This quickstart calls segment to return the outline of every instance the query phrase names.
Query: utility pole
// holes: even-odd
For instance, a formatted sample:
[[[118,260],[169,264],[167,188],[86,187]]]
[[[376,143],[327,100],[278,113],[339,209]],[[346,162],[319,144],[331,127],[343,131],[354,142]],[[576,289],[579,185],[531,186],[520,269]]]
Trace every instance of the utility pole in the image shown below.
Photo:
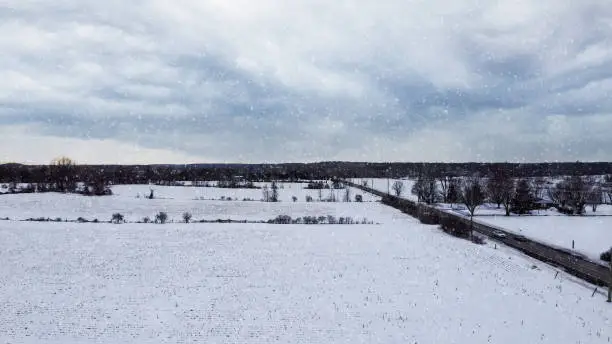
[[[611,246],[609,253],[610,251],[610,260],[609,264],[610,270],[610,279],[608,285],[608,297],[607,301],[608,303],[612,302],[612,248]]]

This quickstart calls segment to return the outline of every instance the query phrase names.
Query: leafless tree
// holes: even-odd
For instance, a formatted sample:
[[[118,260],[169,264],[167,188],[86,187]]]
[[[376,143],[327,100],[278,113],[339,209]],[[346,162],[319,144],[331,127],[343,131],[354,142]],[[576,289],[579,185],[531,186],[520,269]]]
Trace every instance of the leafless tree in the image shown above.
[[[484,188],[482,185],[482,179],[478,176],[472,176],[464,179],[463,184],[461,190],[461,198],[462,202],[467,208],[470,214],[470,232],[472,232],[473,222],[473,217],[477,207],[484,203],[486,197]],[[472,233],[469,234],[472,236]]]
[[[164,224],[167,222],[168,218],[168,216],[166,212],[158,212],[160,213],[156,214],[155,221],[155,223]]]
[[[413,186],[411,192],[418,197],[418,202],[424,202],[428,204],[432,204],[436,202],[436,199],[438,195],[438,190],[436,180],[433,178],[424,176],[420,176],[417,180]]]
[[[111,222],[115,224],[123,223],[125,222],[124,217],[122,214],[118,213],[114,213],[112,216]]]
[[[262,191],[263,201],[266,202],[270,202],[271,196],[271,194],[267,184],[262,187]]]
[[[605,175],[602,187],[603,191],[607,197],[606,202],[612,204],[612,175]]]
[[[451,176],[443,176],[437,178],[440,186],[440,193],[442,196],[444,203],[454,203],[457,201],[450,198],[456,198],[452,193],[456,192],[458,188],[456,188],[459,182],[458,178]]]
[[[76,163],[71,159],[67,157],[63,156],[52,160],[49,171],[51,175],[51,180],[55,185],[56,191],[65,192],[69,192],[74,191],[76,184]]]
[[[592,210],[592,212],[596,212],[598,205],[603,203],[603,190],[601,186],[602,185],[596,185],[591,188],[591,189],[587,196],[587,198],[586,203],[590,205]]]
[[[351,202],[351,200],[350,187],[348,186],[345,187],[344,202]]]
[[[514,182],[508,173],[501,172],[500,173],[496,173],[487,179],[486,188],[486,194],[490,201],[496,204],[498,208],[502,208],[500,206],[506,202],[510,202],[511,198],[508,199],[514,187]]]
[[[588,195],[590,194],[592,187],[592,178],[583,176],[573,176],[565,178],[554,187],[549,190],[549,197],[562,208],[570,207],[568,208],[572,213],[580,215],[584,213],[584,209],[587,202]]]
[[[271,185],[271,194],[269,200],[271,202],[278,202],[279,200],[278,186],[276,182],[277,181],[273,181]]]
[[[398,180],[393,183],[392,188],[396,196],[399,197],[402,193],[404,189],[404,183],[401,181]]]
[[[532,183],[533,189],[533,193],[536,198],[540,199],[544,197],[544,191],[545,193],[547,183],[548,183],[546,179],[542,177],[535,177]]]
[[[188,212],[183,213],[183,216],[182,216],[185,223],[189,223],[190,222],[192,218],[192,214]]]

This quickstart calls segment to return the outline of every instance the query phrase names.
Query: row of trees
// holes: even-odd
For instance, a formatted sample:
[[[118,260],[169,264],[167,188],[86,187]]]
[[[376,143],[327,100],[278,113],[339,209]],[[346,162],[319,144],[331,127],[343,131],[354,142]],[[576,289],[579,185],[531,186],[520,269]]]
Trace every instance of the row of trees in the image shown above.
[[[72,170],[79,175],[101,173],[105,179],[117,184],[155,184],[174,181],[206,181],[231,180],[236,176],[242,176],[246,180],[256,181],[277,180],[321,180],[333,177],[344,178],[397,178],[405,176],[415,177],[425,174],[435,177],[449,175],[453,176],[488,175],[498,170],[509,171],[513,177],[576,175],[603,175],[612,173],[612,162],[584,162],[534,163],[523,164],[519,163],[386,163],[340,162],[333,162],[277,164],[237,164],[125,165],[78,165]],[[46,181],[52,166],[43,165],[0,164],[0,182],[41,183]]]
[[[423,175],[418,177],[411,190],[412,194],[416,195],[419,202],[430,204],[441,202],[450,204],[463,203],[468,209],[472,215],[476,208],[485,202],[497,204],[498,208],[504,207],[506,217],[512,213],[525,214],[532,210],[555,205],[562,213],[583,215],[588,204],[595,212],[598,205],[606,201],[612,202],[612,178],[611,174],[600,180],[591,176],[568,176],[555,184],[542,178],[531,179],[525,178],[514,179],[505,171],[498,171],[486,177],[473,176],[460,178],[447,176],[435,178]],[[396,181],[392,184],[392,189],[396,196],[400,196],[404,191],[404,182]]]
[[[31,181],[24,187],[18,188],[16,182],[9,183],[9,192],[18,193],[41,192],[50,192],[79,193],[87,195],[107,195],[111,194],[108,181],[106,178],[103,170],[79,170],[77,164],[71,159],[67,157],[62,157],[54,159],[45,171],[44,177],[35,182]]]

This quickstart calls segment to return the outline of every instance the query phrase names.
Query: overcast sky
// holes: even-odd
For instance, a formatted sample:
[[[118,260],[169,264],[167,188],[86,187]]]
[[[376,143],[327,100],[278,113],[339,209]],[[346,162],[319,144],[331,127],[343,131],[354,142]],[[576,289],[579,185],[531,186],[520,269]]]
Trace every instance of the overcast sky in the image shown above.
[[[383,0],[379,1],[315,0],[6,0],[0,2],[0,162],[48,163],[54,157],[65,154],[82,163],[289,162],[331,160],[386,161],[573,161],[612,160],[612,7],[608,0],[496,0]]]

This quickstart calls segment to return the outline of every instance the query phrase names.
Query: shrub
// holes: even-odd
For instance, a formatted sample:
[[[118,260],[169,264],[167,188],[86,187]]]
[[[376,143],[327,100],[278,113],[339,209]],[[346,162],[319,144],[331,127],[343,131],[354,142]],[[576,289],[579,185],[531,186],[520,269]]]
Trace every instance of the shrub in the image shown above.
[[[98,223],[100,221],[96,218],[91,222],[96,223]]]
[[[192,218],[192,214],[188,212],[184,212],[186,213],[183,213],[183,220],[185,223],[189,223],[190,222]]]
[[[79,217],[77,220],[77,222],[82,223],[89,222],[88,220],[82,217]]]
[[[355,194],[355,202],[363,202],[363,196],[361,194],[357,194],[356,196]]]
[[[600,255],[600,259],[603,261],[607,261],[608,263],[611,259],[611,255],[609,250],[604,252]]]
[[[117,224],[124,222],[124,217],[123,215],[119,213],[116,213],[112,215],[111,222]]]
[[[298,198],[296,196],[292,196],[292,198],[293,202],[297,202]]]
[[[305,198],[306,202],[313,202],[313,197],[309,195],[308,194]]]
[[[281,224],[290,224],[292,223],[292,219],[290,216],[286,215],[279,215],[274,219],[269,221],[270,223]]]
[[[168,217],[167,213],[163,212],[159,212],[156,216],[155,221],[155,223],[165,224],[167,222],[168,218]]]
[[[143,223],[150,223],[151,221],[152,220],[148,217],[144,217],[142,220]]]
[[[484,245],[485,243],[485,241],[483,237],[476,235],[474,235],[472,239],[472,242],[479,245]]]
[[[58,216],[55,220],[55,222],[62,222],[63,220],[59,217]]]

